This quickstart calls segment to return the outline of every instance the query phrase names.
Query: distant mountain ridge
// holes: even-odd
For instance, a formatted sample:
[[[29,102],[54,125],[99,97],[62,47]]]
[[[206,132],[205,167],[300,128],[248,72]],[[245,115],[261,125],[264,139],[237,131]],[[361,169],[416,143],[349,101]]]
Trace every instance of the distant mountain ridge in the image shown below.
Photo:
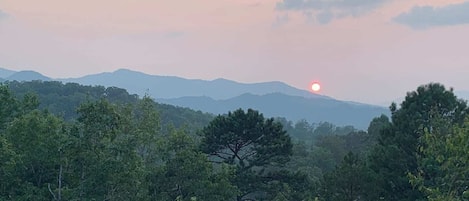
[[[372,118],[385,114],[389,115],[388,108],[348,101],[341,101],[325,96],[298,89],[281,82],[269,82],[246,84],[224,79],[216,79],[211,81],[196,79],[188,79],[172,76],[149,75],[144,73],[124,69],[120,69],[115,71],[89,75],[80,78],[52,79],[33,71],[22,71],[9,75],[6,80],[28,81],[33,80],[53,80],[65,83],[76,83],[84,85],[111,87],[117,87],[125,89],[130,93],[142,96],[148,94],[159,102],[217,114],[222,114],[240,108],[246,109],[251,108],[258,110],[267,117],[284,117],[292,121],[304,119],[311,123],[328,122],[341,126],[352,125],[361,129],[366,129]]]
[[[40,80],[44,81],[48,81],[52,80],[52,79],[41,74],[37,72],[33,71],[19,71],[5,78],[7,80],[25,81]]]
[[[361,129],[366,129],[372,119],[383,114],[389,115],[389,111],[384,107],[356,104],[351,104],[346,102],[330,99],[309,98],[298,96],[291,96],[280,93],[274,93],[263,95],[255,95],[247,93],[236,97],[224,100],[215,100],[209,97],[185,97],[173,99],[157,99],[158,102],[190,108],[216,114],[220,114],[240,108],[246,109],[251,108],[261,111],[267,116],[272,117],[284,117],[292,121],[296,121],[304,119],[310,122],[329,122],[339,126],[352,125]]]
[[[70,78],[52,79],[34,71],[21,71],[17,72],[0,68],[0,78],[7,80],[27,81],[38,80],[42,80],[46,81],[53,80],[65,82],[71,82],[89,85],[101,85],[107,87],[114,86],[127,89],[130,93],[134,93],[140,95],[148,94],[156,98],[176,98],[188,96],[207,96],[216,99],[224,99],[236,97],[244,93],[250,93],[260,95],[279,92],[289,95],[317,98],[321,98],[332,99],[332,98],[322,95],[310,93],[309,91],[298,89],[281,82],[276,81],[257,83],[241,83],[221,78],[213,80],[189,79],[173,76],[169,76],[151,75],[126,69],[120,69],[113,72],[106,72],[88,75],[77,78]]]
[[[0,68],[0,78],[2,78],[4,80],[8,77],[18,72],[15,71],[9,70],[8,69]]]
[[[129,92],[141,95],[147,93],[153,97],[158,98],[176,98],[188,96],[206,96],[215,99],[224,99],[236,97],[244,93],[249,93],[261,95],[278,92],[290,95],[318,98],[324,98],[331,99],[330,97],[314,94],[307,91],[298,89],[281,82],[269,82],[246,84],[220,78],[211,81],[196,79],[188,79],[172,76],[168,76],[150,75],[125,69],[120,69],[113,72],[109,72],[90,75],[78,78],[59,79],[65,82],[75,82],[83,84],[87,84],[102,85],[107,87],[112,86],[126,88]]]

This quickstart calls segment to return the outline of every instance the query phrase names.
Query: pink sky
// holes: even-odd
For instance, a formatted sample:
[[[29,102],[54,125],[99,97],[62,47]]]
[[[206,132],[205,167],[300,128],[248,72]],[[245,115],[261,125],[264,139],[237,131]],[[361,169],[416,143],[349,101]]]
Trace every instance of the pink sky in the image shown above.
[[[279,9],[276,5],[280,2],[292,0],[125,0],[1,0],[0,5],[0,67],[15,70],[34,70],[51,77],[75,77],[123,68],[127,68],[151,74],[180,76],[188,78],[213,79],[221,77],[242,82],[282,81],[298,88],[306,89],[311,80],[320,80],[322,84],[322,93],[339,99],[378,104],[388,103],[420,85],[430,82],[440,82],[457,90],[469,90],[469,58],[467,54],[469,50],[469,15],[459,15],[459,19],[451,16],[458,12],[469,11],[469,3],[465,1],[437,0],[373,0],[382,3],[374,6],[360,5],[360,13],[351,14],[353,9],[346,6],[343,0],[333,1],[338,3],[325,3],[323,8],[308,7],[293,9]],[[432,6],[435,15],[419,17],[419,12],[413,12],[414,6]],[[330,12],[335,16],[326,23],[319,23],[319,14]],[[323,2],[326,0],[303,0],[307,2]],[[427,23],[432,25],[423,28],[417,26]],[[401,15],[404,22],[394,20]],[[365,4],[372,0],[359,0]],[[404,13],[410,14],[405,19]]]

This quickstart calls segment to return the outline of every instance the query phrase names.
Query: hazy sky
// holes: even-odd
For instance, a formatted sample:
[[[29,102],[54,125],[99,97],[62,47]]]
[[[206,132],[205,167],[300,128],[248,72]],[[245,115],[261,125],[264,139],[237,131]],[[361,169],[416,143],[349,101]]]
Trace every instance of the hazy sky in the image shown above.
[[[127,68],[151,74],[180,76],[188,78],[213,79],[221,77],[242,82],[282,81],[305,90],[313,79],[322,82],[322,93],[339,99],[378,104],[405,96],[405,92],[416,89],[418,85],[430,82],[440,82],[457,90],[469,90],[469,1],[455,0],[39,0],[0,0],[0,67],[16,70],[35,70],[51,77],[77,77],[87,74],[113,71],[120,68]]]

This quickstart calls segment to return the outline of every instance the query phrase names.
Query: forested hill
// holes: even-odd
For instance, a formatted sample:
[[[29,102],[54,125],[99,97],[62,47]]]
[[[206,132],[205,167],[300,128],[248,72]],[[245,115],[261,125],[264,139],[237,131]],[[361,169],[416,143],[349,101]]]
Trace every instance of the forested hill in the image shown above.
[[[9,81],[5,83],[17,97],[22,98],[25,94],[32,93],[37,95],[40,103],[39,108],[45,109],[54,114],[61,116],[66,120],[71,120],[77,117],[76,109],[79,105],[88,101],[95,101],[103,98],[112,103],[125,104],[135,104],[139,99],[138,95],[130,94],[124,89],[114,87],[92,86],[86,86],[75,83],[68,83],[64,84],[58,81],[33,81],[27,82]],[[160,115],[162,125],[170,125],[177,127],[185,126],[191,129],[199,129],[206,125],[215,117],[211,114],[193,110],[188,108],[179,107],[166,104],[154,103]]]

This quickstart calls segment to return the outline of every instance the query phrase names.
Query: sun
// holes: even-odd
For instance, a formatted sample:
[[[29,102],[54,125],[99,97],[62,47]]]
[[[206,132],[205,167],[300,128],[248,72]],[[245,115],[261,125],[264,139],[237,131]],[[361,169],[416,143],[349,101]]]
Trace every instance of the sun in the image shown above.
[[[320,91],[321,87],[321,86],[318,82],[314,82],[313,84],[312,82],[311,89],[313,92],[317,92]]]

